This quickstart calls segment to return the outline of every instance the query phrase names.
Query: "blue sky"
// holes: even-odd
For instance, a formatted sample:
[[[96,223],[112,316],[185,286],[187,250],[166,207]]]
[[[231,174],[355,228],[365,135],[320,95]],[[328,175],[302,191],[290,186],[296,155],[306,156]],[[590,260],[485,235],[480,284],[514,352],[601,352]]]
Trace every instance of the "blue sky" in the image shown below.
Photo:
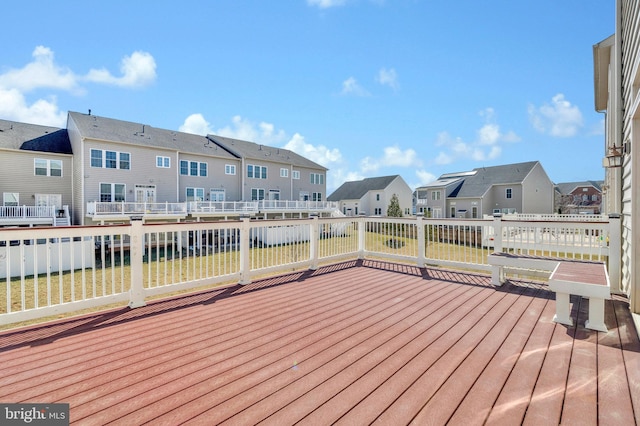
[[[367,177],[400,174],[412,188],[433,181],[439,174],[538,159],[554,182],[603,179],[604,115],[594,111],[592,46],[614,33],[616,3],[612,0],[462,1],[410,0],[163,1],[111,0],[107,2],[23,0],[6,7],[0,31],[0,118],[65,128],[67,111],[86,112],[163,128],[202,134],[213,133],[291,149],[329,168],[326,185],[329,194],[343,182]]]

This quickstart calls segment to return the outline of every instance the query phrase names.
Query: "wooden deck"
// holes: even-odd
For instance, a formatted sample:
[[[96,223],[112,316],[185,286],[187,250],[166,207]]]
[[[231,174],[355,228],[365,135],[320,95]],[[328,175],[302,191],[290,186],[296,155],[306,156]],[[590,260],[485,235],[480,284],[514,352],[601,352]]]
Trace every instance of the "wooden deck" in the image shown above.
[[[0,402],[70,403],[72,424],[217,424],[371,424],[529,424],[632,425],[640,421],[640,344],[625,299],[615,298],[606,302],[607,333],[584,329],[588,300],[572,297],[575,328],[554,323],[555,298],[545,285],[513,281],[497,289],[490,285],[490,276],[367,261],[342,263],[313,272],[306,272],[155,302],[143,308],[115,310],[0,334]]]

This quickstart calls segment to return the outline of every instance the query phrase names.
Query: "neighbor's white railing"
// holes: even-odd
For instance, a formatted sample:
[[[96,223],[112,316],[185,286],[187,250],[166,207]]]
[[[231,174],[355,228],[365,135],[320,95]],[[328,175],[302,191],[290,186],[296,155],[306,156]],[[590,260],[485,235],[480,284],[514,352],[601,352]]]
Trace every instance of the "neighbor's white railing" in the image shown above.
[[[431,265],[490,271],[486,256],[494,250],[584,259],[608,260],[613,290],[619,280],[619,218],[604,222],[509,221],[499,217],[488,219],[450,219],[355,217],[264,220],[245,218],[230,221],[145,224],[135,216],[128,225],[59,228],[24,228],[0,229],[0,324],[4,324],[127,301],[131,307],[143,306],[149,297],[220,283],[249,283],[257,277],[333,263],[346,259],[367,258],[411,262],[420,267]]]
[[[150,214],[159,215],[171,215],[186,216],[187,212],[187,203],[172,203],[166,202],[162,203],[114,202],[87,202],[87,214],[95,216],[106,215],[120,215],[124,216],[137,215],[146,215]]]
[[[211,201],[195,201],[193,202],[189,202],[188,207],[188,211],[193,214],[230,213],[250,213],[258,211],[258,201],[221,201],[217,202]]]
[[[54,218],[56,214],[55,206],[0,206],[0,219],[12,218],[10,219],[22,218],[26,219],[31,218]]]

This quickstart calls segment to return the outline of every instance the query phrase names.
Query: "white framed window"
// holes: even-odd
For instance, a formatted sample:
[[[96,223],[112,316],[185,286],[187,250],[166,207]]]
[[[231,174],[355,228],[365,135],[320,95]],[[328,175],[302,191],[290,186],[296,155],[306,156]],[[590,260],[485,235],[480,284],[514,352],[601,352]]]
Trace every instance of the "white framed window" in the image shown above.
[[[180,175],[196,176],[205,177],[207,176],[207,163],[194,161],[180,160]]]
[[[320,192],[313,192],[312,195],[312,201],[322,201],[322,193]]]
[[[100,183],[100,202],[121,202],[125,201],[126,188],[126,184],[108,183]]]
[[[228,175],[236,175],[236,165],[226,164],[225,167],[225,174]]]
[[[292,179],[300,179],[300,171],[296,170],[293,170],[292,173]]]
[[[431,197],[432,201],[436,201],[440,200],[441,196],[441,195],[440,191],[432,191],[431,193]]]
[[[269,200],[280,200],[280,190],[275,189],[270,189],[269,192]]]
[[[376,194],[376,201],[380,201],[380,194]]]
[[[264,200],[265,196],[265,190],[261,188],[252,188],[251,191],[251,200],[253,201],[257,201]]]
[[[267,179],[267,167],[265,166],[253,165],[249,164],[248,166],[247,164],[247,178],[263,179]]]
[[[126,170],[130,170],[131,166],[131,153],[106,150],[91,149],[91,159],[90,161],[91,167],[117,169]]]
[[[204,188],[200,188],[188,187],[186,189],[186,200],[187,202],[192,201],[204,201]]]
[[[316,184],[323,185],[324,183],[324,176],[323,174],[315,173],[310,173],[310,183],[312,184]]]
[[[18,206],[19,204],[19,193],[5,192],[3,194],[3,206]]]
[[[62,177],[62,160],[42,159],[35,158],[34,161],[34,172],[36,176]]]
[[[510,199],[512,198],[512,188],[506,188],[505,193],[505,198]]]
[[[285,168],[281,168],[280,171],[280,177],[287,178],[288,178],[289,174],[289,169]]]
[[[161,168],[170,168],[170,157],[162,156],[156,156],[156,167]]]

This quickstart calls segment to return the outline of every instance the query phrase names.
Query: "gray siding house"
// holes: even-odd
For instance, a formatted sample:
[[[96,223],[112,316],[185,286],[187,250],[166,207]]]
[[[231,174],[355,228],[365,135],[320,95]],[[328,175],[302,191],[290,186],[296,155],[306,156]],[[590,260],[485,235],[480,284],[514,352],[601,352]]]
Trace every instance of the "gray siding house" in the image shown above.
[[[391,199],[394,194],[397,196],[402,213],[406,216],[411,214],[412,198],[412,191],[400,175],[366,178],[359,181],[355,181],[345,182],[328,197],[328,201],[337,202],[342,213],[348,216],[354,216],[362,214],[373,216],[386,216]]]
[[[68,216],[61,212],[65,207],[73,209],[73,178],[74,166],[70,142],[66,130],[53,127],[35,125],[4,120],[0,120],[0,202],[0,226],[14,226],[53,225],[58,217],[58,225],[69,225]]]
[[[554,185],[538,161],[527,162],[489,167],[477,168],[470,172],[443,174],[437,181],[417,189],[417,203],[416,208],[427,216],[437,218],[478,218],[496,213],[552,213],[554,208]]]

